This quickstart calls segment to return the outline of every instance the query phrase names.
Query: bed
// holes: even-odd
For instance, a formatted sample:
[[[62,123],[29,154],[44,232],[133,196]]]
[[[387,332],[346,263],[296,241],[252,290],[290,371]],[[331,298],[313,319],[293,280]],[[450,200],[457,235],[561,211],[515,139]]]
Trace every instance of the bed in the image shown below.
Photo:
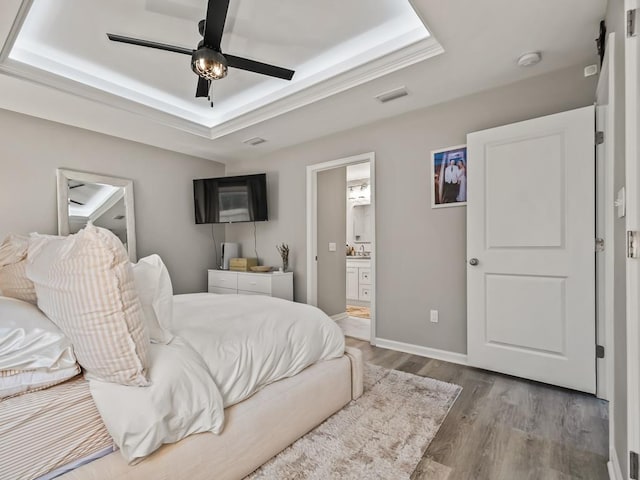
[[[306,305],[265,297],[207,294],[209,293],[174,296],[174,323],[171,330],[176,337],[167,345],[152,345],[150,356],[152,360],[151,377],[157,387],[159,383],[174,384],[176,380],[165,370],[161,370],[165,378],[154,378],[156,360],[175,366],[175,374],[183,372],[184,349],[194,344],[201,351],[209,346],[211,351],[203,356],[214,364],[253,373],[233,382],[225,382],[225,368],[215,382],[220,388],[224,409],[224,429],[217,435],[208,432],[192,434],[177,442],[164,445],[138,459],[134,450],[127,451],[128,460],[120,450],[112,449],[114,441],[96,415],[95,404],[87,404],[90,389],[103,419],[120,418],[123,406],[130,405],[130,415],[137,416],[149,407],[125,396],[129,392],[151,392],[151,388],[128,387],[92,381],[90,386],[81,376],[43,391],[8,399],[5,404],[15,405],[20,398],[32,405],[45,398],[58,398],[55,411],[64,411],[69,401],[82,411],[82,420],[74,424],[69,419],[80,417],[70,408],[67,416],[51,417],[45,421],[50,432],[57,432],[51,441],[61,442],[67,431],[85,431],[85,437],[77,438],[75,451],[62,442],[58,457],[49,460],[57,477],[66,480],[129,479],[241,479],[361,394],[363,370],[360,350],[343,347],[344,355],[313,362],[313,358],[326,356],[326,352],[308,352],[308,347],[297,350],[286,345],[277,345],[267,336],[282,336],[295,344],[299,335],[318,336],[315,316],[323,318],[322,312]],[[22,464],[23,469],[5,470],[19,473],[9,478],[38,478],[48,459],[42,459],[43,465],[32,465],[35,451],[21,450],[19,458],[12,454],[7,443],[19,444],[18,439],[34,427],[23,421],[23,430],[13,430],[0,456]],[[129,417],[109,431],[125,449]],[[270,349],[259,351],[254,342],[274,343]],[[205,333],[220,340],[216,347]],[[294,361],[279,362],[288,355],[296,357]],[[243,333],[247,328],[253,333],[248,341]],[[33,421],[40,425],[44,420],[33,414]],[[38,435],[50,444],[43,431]],[[306,321],[311,323],[304,328],[297,328]],[[262,377],[278,378],[274,382]],[[264,368],[256,370],[255,362]],[[0,477],[4,478],[0,461]],[[328,345],[317,344],[322,349]],[[34,449],[42,451],[37,444]]]
[[[0,246],[0,345],[0,407],[0,454],[0,479],[181,479],[241,479],[362,393],[363,369],[360,351],[345,348],[344,337],[337,324],[316,307],[265,296],[221,295],[206,293],[174,296],[168,272],[159,256],[153,254],[132,265],[120,241],[110,231],[89,224],[77,234],[61,237],[33,234],[29,237],[10,235]]]
[[[304,366],[315,358],[332,357],[336,342],[340,342],[340,350],[345,351],[344,340],[333,323],[324,322],[326,315],[311,306],[263,296],[221,295],[204,293],[174,296],[174,320],[171,331],[191,345],[211,363],[209,368],[216,371],[214,379],[221,392],[225,408],[225,427],[220,435],[205,433],[191,435],[177,443],[164,446],[134,465],[128,465],[123,456],[118,452],[85,465],[62,477],[66,480],[113,479],[177,479],[241,479],[361,394],[363,369],[360,351],[349,349],[346,354]],[[110,390],[102,401],[117,413],[120,409],[113,402],[127,403],[120,393],[121,388],[109,385]],[[312,353],[310,345],[297,349],[291,345],[302,345],[300,336],[322,336],[326,341],[314,345],[321,350]],[[331,338],[319,331],[324,328],[329,328]],[[259,343],[273,345],[268,349],[260,348]],[[225,380],[233,375],[236,379],[231,383]],[[286,338],[286,342],[278,342],[277,337]],[[279,378],[273,383],[265,377]],[[100,408],[100,400],[92,390]],[[214,345],[211,338],[219,339]]]

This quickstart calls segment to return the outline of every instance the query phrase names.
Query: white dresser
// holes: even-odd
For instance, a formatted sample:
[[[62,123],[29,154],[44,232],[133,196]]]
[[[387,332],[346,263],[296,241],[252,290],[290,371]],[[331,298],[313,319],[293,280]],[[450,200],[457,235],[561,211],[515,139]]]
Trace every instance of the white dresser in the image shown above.
[[[293,272],[270,272],[266,273],[240,272],[225,270],[208,270],[208,292],[212,293],[225,294],[266,295],[293,301]]]

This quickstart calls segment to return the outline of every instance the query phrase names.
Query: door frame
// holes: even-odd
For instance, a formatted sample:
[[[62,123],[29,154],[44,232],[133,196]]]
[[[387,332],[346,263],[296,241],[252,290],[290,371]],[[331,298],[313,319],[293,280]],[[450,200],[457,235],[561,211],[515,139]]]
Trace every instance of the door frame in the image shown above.
[[[614,203],[615,191],[614,173],[615,147],[615,68],[611,68],[611,62],[615,60],[615,33],[607,34],[605,54],[596,91],[596,111],[595,128],[604,132],[604,142],[596,147],[596,237],[604,240],[604,251],[596,251],[596,341],[606,349],[604,358],[596,359],[596,367],[597,397],[609,401],[613,404],[614,398],[614,300],[614,266],[615,262],[614,225],[615,207]],[[610,429],[614,426],[612,409],[610,409]]]
[[[635,36],[625,35],[625,153],[626,229],[627,233],[640,230],[640,160],[640,142],[638,136],[640,125],[640,88],[638,84],[640,80],[640,33],[636,24]],[[640,303],[638,292],[640,292],[640,259],[627,256],[626,263],[626,286],[627,346],[627,390],[628,450],[640,453],[640,376]],[[625,21],[629,11],[640,9],[640,0],[625,0]]]
[[[369,162],[370,166],[371,218],[372,241],[371,246],[371,268],[372,282],[371,287],[373,292],[370,305],[371,319],[370,343],[375,346],[376,330],[376,277],[376,246],[377,240],[375,216],[376,209],[375,202],[376,198],[375,175],[375,151],[361,154],[312,165],[307,166],[306,179],[307,200],[306,198],[307,220],[307,304],[317,306],[317,253],[318,249],[317,242],[317,174],[322,171]]]

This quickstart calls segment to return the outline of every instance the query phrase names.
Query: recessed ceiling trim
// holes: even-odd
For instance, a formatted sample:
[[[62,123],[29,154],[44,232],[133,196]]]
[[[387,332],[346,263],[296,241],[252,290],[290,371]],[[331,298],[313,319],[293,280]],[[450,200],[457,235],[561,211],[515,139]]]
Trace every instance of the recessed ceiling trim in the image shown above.
[[[5,62],[7,60],[19,33],[32,5],[33,0],[23,0],[17,12],[11,28],[5,42],[0,50],[0,64]]]
[[[113,107],[150,118],[157,122],[201,137],[215,139],[305,106],[432,57],[443,53],[444,49],[433,36],[407,44],[417,36],[415,31],[400,36],[387,43],[391,53],[376,59],[365,58],[367,61],[336,76],[324,79],[325,71],[299,83],[291,93],[286,92],[286,96],[271,95],[257,102],[251,102],[230,113],[231,118],[213,126],[206,123],[210,119],[204,119],[190,110],[188,119],[180,106],[163,102],[134,90],[118,86],[120,90],[117,94],[114,83],[110,89],[100,81],[95,81],[101,87],[91,86],[58,73],[51,72],[9,57],[22,24],[28,13],[33,0],[23,0],[11,32],[0,54],[0,72],[47,86]],[[38,61],[34,52],[29,52],[30,56],[36,61],[35,65],[51,64],[52,60],[44,57]],[[79,78],[92,77],[86,71]],[[55,72],[65,72],[62,64]]]
[[[211,138],[211,133],[209,128],[205,126],[127,99],[118,95],[112,94],[91,86],[39,69],[8,59],[0,65],[0,73],[46,86],[51,88],[128,112],[144,116],[164,125],[205,138]]]
[[[318,85],[313,86],[253,111],[230,120],[211,129],[211,137],[215,139],[310,104],[391,73],[438,55],[444,52],[444,49],[433,36],[410,46],[364,65],[360,68],[338,75]]]

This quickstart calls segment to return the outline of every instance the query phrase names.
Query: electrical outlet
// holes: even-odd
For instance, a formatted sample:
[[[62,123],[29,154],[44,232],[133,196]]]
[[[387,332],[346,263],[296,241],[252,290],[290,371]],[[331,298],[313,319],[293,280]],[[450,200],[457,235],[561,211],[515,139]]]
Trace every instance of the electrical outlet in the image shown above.
[[[334,242],[330,242],[328,245],[328,249],[330,252],[334,252],[337,251],[337,244]]]
[[[430,313],[430,322],[433,323],[438,323],[439,320],[438,315],[438,310],[431,310]]]

